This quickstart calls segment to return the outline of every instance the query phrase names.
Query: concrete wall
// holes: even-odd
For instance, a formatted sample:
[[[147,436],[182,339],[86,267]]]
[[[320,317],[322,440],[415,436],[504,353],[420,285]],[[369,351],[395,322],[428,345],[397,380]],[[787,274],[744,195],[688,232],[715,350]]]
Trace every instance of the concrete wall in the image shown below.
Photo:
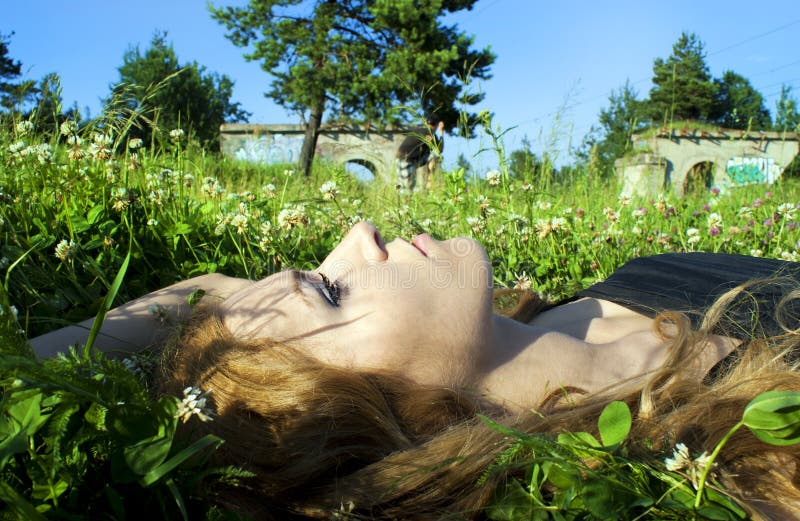
[[[317,143],[316,157],[339,164],[354,162],[370,169],[375,177],[390,183],[397,181],[397,165],[396,152],[401,142],[412,130],[404,128],[370,129],[354,126],[343,126],[323,125]],[[299,160],[305,130],[303,125],[269,125],[227,124],[221,126],[221,150],[226,155],[247,161],[266,163],[293,163]]]
[[[629,193],[654,193],[666,188],[678,195],[683,195],[687,184],[687,176],[695,166],[705,163],[712,165],[710,184],[723,189],[750,183],[772,183],[800,151],[800,144],[796,133],[760,132],[750,132],[735,130],[680,130],[665,131],[646,138],[633,135],[634,147],[648,152],[629,158],[624,158],[616,163],[617,173]]]

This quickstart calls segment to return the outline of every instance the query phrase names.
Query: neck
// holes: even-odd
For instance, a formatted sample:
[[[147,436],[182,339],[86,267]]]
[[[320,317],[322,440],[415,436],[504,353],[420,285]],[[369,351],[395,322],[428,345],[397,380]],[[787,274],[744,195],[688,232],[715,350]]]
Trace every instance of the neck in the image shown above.
[[[539,407],[546,398],[553,394],[566,393],[571,389],[578,388],[587,392],[598,391],[631,377],[645,373],[663,362],[663,341],[649,342],[648,347],[637,343],[636,350],[654,355],[644,358],[630,355],[631,346],[624,342],[614,342],[602,344],[591,344],[566,334],[536,326],[524,324],[498,315],[493,315],[491,340],[485,359],[481,361],[481,369],[478,380],[479,388],[488,398],[513,411],[521,411]]]

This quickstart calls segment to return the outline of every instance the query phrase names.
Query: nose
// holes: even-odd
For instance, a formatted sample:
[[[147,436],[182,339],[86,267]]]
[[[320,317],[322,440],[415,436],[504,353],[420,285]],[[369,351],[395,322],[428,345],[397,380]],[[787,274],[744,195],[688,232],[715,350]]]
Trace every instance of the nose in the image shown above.
[[[365,262],[382,262],[387,260],[388,256],[383,239],[374,225],[366,222],[359,222],[353,226],[349,232],[325,259],[320,266],[319,270],[331,278],[337,277],[340,273],[348,271]]]

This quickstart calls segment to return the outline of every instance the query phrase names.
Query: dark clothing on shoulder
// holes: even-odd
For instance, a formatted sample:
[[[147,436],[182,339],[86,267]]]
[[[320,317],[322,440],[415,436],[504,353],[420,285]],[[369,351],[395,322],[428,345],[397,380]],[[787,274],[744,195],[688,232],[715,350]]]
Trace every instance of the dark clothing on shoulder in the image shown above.
[[[782,297],[792,289],[800,287],[800,263],[730,254],[693,252],[665,254],[633,259],[617,270],[605,280],[580,292],[575,298],[592,297],[613,302],[652,317],[663,311],[681,311],[688,315],[695,329],[699,328],[706,310],[725,292],[741,284],[757,279],[769,279],[764,282],[756,284],[734,299],[722,321],[714,329],[715,333],[738,338],[746,338],[756,335],[774,336],[785,332],[775,318],[775,312]],[[800,301],[796,300],[782,309],[786,327],[793,328],[800,327]]]

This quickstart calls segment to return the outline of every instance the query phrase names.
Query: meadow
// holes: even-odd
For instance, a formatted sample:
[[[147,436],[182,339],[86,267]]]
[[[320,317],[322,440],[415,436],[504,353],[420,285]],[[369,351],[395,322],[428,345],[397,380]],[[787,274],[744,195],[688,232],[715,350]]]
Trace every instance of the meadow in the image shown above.
[[[367,220],[375,224],[387,240],[426,232],[434,237],[473,236],[485,246],[492,263],[496,287],[531,289],[552,300],[565,297],[605,277],[630,258],[666,252],[697,251],[737,253],[798,261],[800,257],[800,181],[788,178],[770,186],[751,185],[721,193],[714,189],[679,198],[667,193],[650,197],[634,197],[620,192],[613,176],[593,177],[579,168],[566,177],[547,171],[526,177],[514,176],[504,165],[484,176],[471,175],[460,169],[440,173],[431,186],[409,193],[387,183],[359,181],[337,165],[317,164],[309,179],[294,172],[292,165],[259,165],[243,163],[203,151],[177,129],[148,144],[90,125],[81,129],[71,121],[43,133],[22,119],[0,131],[0,319],[3,323],[2,403],[5,413],[0,444],[0,498],[12,512],[32,518],[58,517],[91,500],[111,518],[120,518],[140,498],[136,508],[186,518],[197,509],[186,490],[213,476],[238,484],[248,473],[232,468],[188,476],[208,458],[197,458],[222,442],[212,438],[179,450],[173,443],[179,401],[150,396],[146,373],[83,348],[43,363],[32,358],[24,339],[103,312],[106,308],[191,276],[214,272],[257,279],[289,266],[307,270],[316,266],[356,221]],[[662,470],[644,473],[685,494],[673,502],[690,510],[697,506],[690,483]],[[713,505],[737,519],[744,515],[733,502],[715,491]],[[586,449],[567,439],[548,446],[573,447],[570,457],[577,469]],[[631,466],[618,456],[609,472],[614,476]],[[610,409],[609,415],[625,428],[625,411]],[[225,517],[204,499],[207,518]],[[99,482],[112,483],[104,493],[92,488]],[[531,501],[533,487],[524,494],[513,501]],[[499,507],[495,519],[515,518]],[[124,414],[113,404],[128,403]],[[639,462],[640,467],[650,469],[653,462]],[[148,454],[147,465],[135,463]],[[573,497],[580,508],[590,508]]]

